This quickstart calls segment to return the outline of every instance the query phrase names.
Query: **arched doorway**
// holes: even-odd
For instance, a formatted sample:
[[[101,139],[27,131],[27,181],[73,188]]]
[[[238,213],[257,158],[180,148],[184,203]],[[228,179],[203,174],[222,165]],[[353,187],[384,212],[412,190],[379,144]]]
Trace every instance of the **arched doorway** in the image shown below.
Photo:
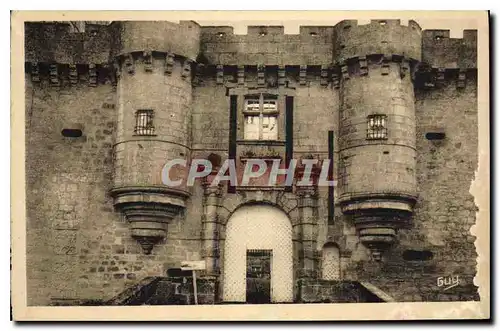
[[[339,249],[337,245],[333,243],[327,243],[323,246],[322,253],[322,279],[327,280],[339,280],[341,276],[340,273],[340,255]]]
[[[228,221],[226,229],[226,238],[224,246],[223,300],[233,302],[265,303],[267,294],[269,302],[293,302],[293,262],[292,225],[286,214],[278,208],[268,205],[260,204],[243,206],[235,211]],[[260,288],[261,293],[254,293],[255,285]],[[258,282],[251,284],[252,280]]]

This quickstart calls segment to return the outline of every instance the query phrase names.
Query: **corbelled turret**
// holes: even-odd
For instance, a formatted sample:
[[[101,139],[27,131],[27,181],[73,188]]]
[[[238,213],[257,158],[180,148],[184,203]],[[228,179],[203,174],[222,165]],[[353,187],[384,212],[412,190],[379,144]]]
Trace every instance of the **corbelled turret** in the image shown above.
[[[340,84],[339,157],[339,187],[342,210],[345,214],[352,214],[362,243],[370,249],[375,259],[379,259],[382,251],[386,249],[392,244],[397,231],[410,217],[416,197],[416,151],[414,91],[411,75],[411,70],[421,57],[421,30],[417,23],[410,21],[408,26],[401,25],[399,20],[374,20],[368,25],[357,25],[357,21],[343,21],[336,25],[334,37],[334,61],[340,68],[341,86]]]
[[[189,21],[178,24],[167,22],[144,22],[130,21],[123,22],[116,28],[118,45],[114,51],[117,80],[118,119],[116,142],[114,149],[115,158],[114,187],[111,192],[115,198],[115,206],[123,212],[130,224],[132,234],[141,244],[146,254],[150,252],[156,242],[166,237],[167,223],[181,210],[185,207],[184,201],[189,195],[188,188],[169,188],[162,184],[161,171],[167,161],[179,158],[187,160],[190,156],[190,128],[192,91],[191,78],[191,67],[199,52],[199,27],[196,23]]]

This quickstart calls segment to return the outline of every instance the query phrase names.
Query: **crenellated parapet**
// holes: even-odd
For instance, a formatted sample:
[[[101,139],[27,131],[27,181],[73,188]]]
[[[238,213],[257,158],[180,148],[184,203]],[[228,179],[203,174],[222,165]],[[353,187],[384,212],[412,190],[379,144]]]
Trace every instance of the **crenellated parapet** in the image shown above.
[[[200,46],[200,27],[196,22],[190,21],[180,21],[179,24],[166,21],[125,21],[113,23],[118,25],[115,27],[116,33],[115,37],[118,42],[111,51],[113,57],[136,52],[142,52],[146,51],[164,53],[171,53],[194,61],[198,57]]]
[[[450,38],[450,30],[424,30],[422,34],[422,47],[423,57],[422,61],[415,70],[415,87],[418,89],[433,89],[455,84],[457,89],[463,89],[469,84],[476,84],[477,78],[477,30],[463,30],[463,38]]]
[[[108,25],[91,24],[87,26],[83,32],[73,29],[70,23],[36,22],[27,22],[25,25],[25,62],[43,63],[80,64],[90,64],[88,63],[102,64],[110,62],[110,51],[116,41],[115,32],[115,23]]]
[[[33,77],[32,82],[51,80],[51,86],[63,86],[89,82],[89,86],[116,81],[116,68],[127,64],[132,72],[135,63],[164,61],[165,73],[172,72],[173,63],[179,63],[186,68],[185,76],[191,69],[194,85],[202,84],[203,80],[215,78],[218,84],[224,83],[241,82],[260,66],[265,69],[260,73],[281,85],[286,81],[299,81],[298,85],[305,85],[320,78],[322,86],[339,87],[341,80],[357,75],[369,75],[369,68],[379,65],[385,68],[384,75],[389,69],[388,61],[400,64],[401,75],[418,76],[417,89],[439,86],[435,81],[441,81],[444,75],[446,81],[456,80],[461,87],[465,72],[466,80],[473,76],[477,66],[477,30],[465,30],[462,39],[450,38],[450,30],[422,30],[416,22],[411,20],[406,25],[397,20],[379,20],[360,25],[357,20],[344,20],[333,26],[301,26],[298,34],[285,34],[283,26],[249,26],[246,35],[236,35],[230,26],[211,26],[201,27],[194,21],[181,21],[177,23],[162,21],[123,21],[106,24],[84,24],[84,29],[66,22],[30,22],[25,25],[26,36],[25,55],[26,69]]]
[[[375,54],[385,54],[405,57],[417,61],[421,61],[421,27],[414,21],[410,20],[408,25],[402,25],[400,20],[372,20],[369,24],[359,25],[356,20],[345,20],[335,25],[333,37],[333,61],[336,63],[341,63],[353,58]]]
[[[25,24],[25,63],[47,63],[70,64],[102,64],[113,63],[116,58],[126,56],[130,54],[138,54],[146,51],[157,54],[171,54],[194,61],[198,57],[200,46],[200,28],[197,23],[190,21],[182,21],[178,24],[165,21],[125,21],[121,22],[114,22],[108,25],[96,24],[87,24],[83,32],[76,31],[70,23],[30,22]]]
[[[463,30],[463,38],[450,38],[450,30],[424,30],[422,33],[422,61],[433,68],[460,69],[473,69],[477,68],[477,30]]]
[[[333,26],[301,26],[299,34],[284,34],[284,26],[248,26],[247,35],[234,35],[232,27],[222,26],[220,27],[201,27],[201,51],[209,64],[244,65],[263,63],[270,65],[319,65],[331,62]]]
[[[120,76],[122,67],[126,67],[126,73],[133,74],[136,66],[143,67],[145,71],[153,72],[153,67],[161,67],[165,75],[171,75],[176,66],[181,66],[182,77],[191,81],[191,70],[199,52],[199,40],[200,28],[197,23],[190,21],[182,21],[178,24],[164,21],[156,22],[127,21],[108,24],[85,24],[82,29],[69,23],[61,22],[30,22],[25,24],[25,70],[31,77],[31,82],[44,84],[48,86],[62,88],[85,85],[92,87],[108,83],[116,84]]]

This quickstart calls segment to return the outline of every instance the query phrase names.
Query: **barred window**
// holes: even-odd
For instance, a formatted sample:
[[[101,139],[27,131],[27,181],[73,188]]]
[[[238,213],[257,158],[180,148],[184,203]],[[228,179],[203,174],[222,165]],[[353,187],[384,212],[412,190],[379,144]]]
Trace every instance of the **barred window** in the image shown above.
[[[376,115],[372,115],[368,116],[367,121],[368,119],[367,139],[375,140],[378,139],[387,139],[387,131],[386,122],[387,116],[385,115],[375,114]]]
[[[155,133],[155,128],[153,122],[154,113],[153,110],[147,109],[149,110],[138,110],[136,113],[136,124],[134,132],[137,135],[154,135]]]
[[[244,127],[244,139],[249,140],[278,140],[278,123],[277,119],[278,113],[277,99],[264,99],[262,93],[259,98],[245,100],[245,105],[244,114],[245,118]]]

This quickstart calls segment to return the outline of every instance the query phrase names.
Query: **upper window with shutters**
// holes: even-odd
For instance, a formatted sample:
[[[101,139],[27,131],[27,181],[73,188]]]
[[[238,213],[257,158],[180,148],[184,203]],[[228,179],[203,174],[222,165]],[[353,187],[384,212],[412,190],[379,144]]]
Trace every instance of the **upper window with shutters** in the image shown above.
[[[244,140],[278,140],[278,116],[279,112],[278,107],[278,99],[271,97],[267,97],[263,94],[253,97],[249,97],[245,99],[244,110],[243,112],[244,116]]]

